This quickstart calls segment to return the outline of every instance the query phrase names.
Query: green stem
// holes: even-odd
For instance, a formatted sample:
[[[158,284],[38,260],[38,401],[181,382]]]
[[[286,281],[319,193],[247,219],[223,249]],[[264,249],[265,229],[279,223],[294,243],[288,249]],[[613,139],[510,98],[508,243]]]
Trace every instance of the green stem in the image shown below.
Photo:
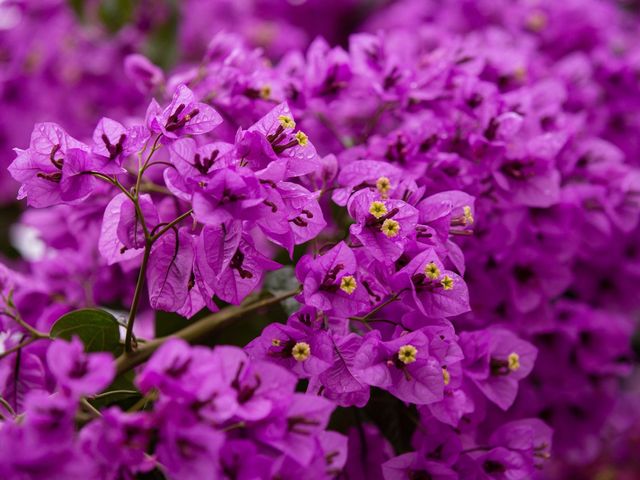
[[[143,256],[132,303],[128,318],[125,340],[125,352],[132,352],[132,346],[133,328],[144,284],[152,243],[148,238],[145,242],[145,246]]]
[[[134,412],[139,411],[144,409],[150,401],[155,401],[158,396],[158,391],[155,389],[151,389],[147,394],[142,397],[131,407],[126,411],[130,412]]]
[[[170,222],[160,230],[156,234],[151,236],[151,241],[152,243],[156,241],[165,233],[183,220],[190,216],[194,212],[190,208],[189,210],[176,218]]]
[[[44,338],[49,338],[49,335],[47,333],[41,332],[33,327],[23,320],[19,314],[12,314],[6,311],[2,311],[0,314],[4,315],[12,319],[28,332],[31,336],[37,339]]]
[[[245,306],[231,306],[203,318],[197,322],[182,329],[170,336],[158,338],[150,341],[134,352],[126,352],[116,359],[117,373],[119,375],[130,370],[144,362],[159,348],[170,338],[181,338],[189,342],[192,342],[216,329],[221,325],[231,320],[241,317],[246,314],[277,303],[294,296],[300,292],[300,288],[290,291],[288,291],[276,296],[258,301]]]
[[[101,399],[106,398],[110,396],[117,395],[128,395],[132,396],[139,395],[139,392],[134,390],[113,390],[98,394],[90,398],[94,399]]]
[[[9,412],[12,417],[14,417],[16,416],[16,412],[15,411],[12,407],[7,400],[5,400],[1,395],[0,398],[0,405],[1,405]]]
[[[398,298],[406,289],[394,294],[388,299],[378,305],[365,315],[362,317],[350,317],[350,320],[365,322],[379,311],[391,303],[397,300]]]
[[[92,415],[95,417],[100,417],[102,416],[101,412],[94,407],[94,406],[90,404],[86,398],[81,398],[80,402],[83,407]]]
[[[43,337],[28,337],[27,339],[23,341],[11,348],[7,350],[0,354],[0,360],[18,351],[22,348],[27,346],[36,341],[42,338]]]

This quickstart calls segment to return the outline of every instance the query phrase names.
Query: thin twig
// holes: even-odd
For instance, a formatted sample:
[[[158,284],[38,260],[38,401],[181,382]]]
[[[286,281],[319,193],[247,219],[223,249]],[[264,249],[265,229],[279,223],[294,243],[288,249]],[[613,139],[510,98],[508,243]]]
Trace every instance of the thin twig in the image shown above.
[[[155,401],[158,396],[158,392],[156,389],[152,389],[145,395],[141,398],[131,407],[126,411],[131,412],[135,412],[144,409],[150,401]]]
[[[132,348],[133,328],[145,280],[147,267],[150,255],[151,247],[151,241],[147,238],[145,242],[145,246],[142,261],[130,310],[128,318],[125,340],[125,352],[131,352]]]
[[[117,358],[116,363],[118,375],[130,370],[144,362],[159,348],[168,340],[172,338],[181,338],[187,341],[191,342],[213,331],[221,325],[229,321],[243,316],[247,314],[265,307],[278,303],[299,293],[300,289],[298,288],[273,297],[257,301],[248,305],[242,306],[231,306],[203,318],[197,322],[186,327],[170,336],[158,338],[150,341],[134,352],[126,352]]]
[[[2,359],[18,351],[22,348],[27,346],[44,337],[28,337],[27,339],[23,341],[11,348],[7,350],[0,354],[0,359]]]
[[[100,411],[96,409],[93,405],[90,404],[86,398],[81,398],[80,402],[85,409],[91,414],[95,417],[101,417],[102,415]]]
[[[182,214],[170,222],[160,230],[156,234],[151,236],[151,241],[152,243],[156,241],[165,233],[183,220],[188,217],[193,213],[193,209],[189,209],[188,211]]]
[[[1,395],[0,397],[0,405],[1,405],[10,413],[12,417],[16,417],[16,413],[14,409],[12,407],[7,400],[5,400]]]
[[[134,395],[139,395],[140,392],[133,390],[113,390],[105,392],[93,396],[92,399],[101,399],[114,395],[129,395],[133,396]]]
[[[406,290],[402,290],[394,294],[388,299],[378,305],[364,316],[362,317],[350,317],[350,320],[365,322],[383,308],[393,302],[397,300],[401,293],[402,293]]]
[[[49,338],[49,335],[47,333],[41,332],[33,327],[22,319],[18,313],[15,315],[5,310],[5,311],[0,312],[0,314],[4,315],[12,319],[28,332],[32,337],[39,338]]]

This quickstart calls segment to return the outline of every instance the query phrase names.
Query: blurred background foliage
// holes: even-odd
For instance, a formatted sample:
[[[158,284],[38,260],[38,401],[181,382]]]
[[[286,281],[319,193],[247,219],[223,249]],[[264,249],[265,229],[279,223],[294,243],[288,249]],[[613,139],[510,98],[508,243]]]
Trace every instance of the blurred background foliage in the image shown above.
[[[141,52],[155,63],[166,70],[175,64],[178,57],[178,43],[177,38],[180,14],[180,0],[101,0],[97,1],[87,0],[67,0],[69,4],[81,23],[99,21],[110,34],[115,34],[128,25],[135,23],[137,28],[145,32],[146,36]]]

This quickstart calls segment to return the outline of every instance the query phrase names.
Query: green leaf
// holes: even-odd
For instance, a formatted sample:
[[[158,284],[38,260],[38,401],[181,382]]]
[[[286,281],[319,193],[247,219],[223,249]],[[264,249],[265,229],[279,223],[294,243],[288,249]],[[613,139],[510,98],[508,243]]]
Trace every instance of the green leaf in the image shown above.
[[[131,406],[142,397],[134,383],[134,371],[128,371],[115,378],[111,385],[102,392],[90,400],[91,404],[96,408],[101,409],[111,405],[117,404],[125,410]]]
[[[391,444],[398,455],[413,450],[410,439],[411,439],[418,423],[419,416],[415,406],[406,407],[403,402],[384,390],[372,388],[370,400],[364,409],[364,412],[371,421],[378,426],[381,432]]]
[[[57,320],[53,326],[50,333],[52,337],[70,340],[74,336],[79,337],[82,341],[87,352],[106,351],[118,354],[121,349],[119,327],[118,323],[114,316],[105,311],[96,309],[83,309],[68,313]]]
[[[82,20],[84,16],[84,10],[85,5],[84,0],[68,0],[68,4],[79,20]]]
[[[179,55],[177,38],[179,26],[179,17],[180,13],[179,4],[176,0],[165,0],[159,3],[157,7],[163,9],[164,19],[162,22],[156,22],[147,36],[143,52],[152,62],[165,70],[167,70],[176,63]]]
[[[100,3],[99,14],[99,18],[108,30],[112,32],[116,32],[130,22],[133,16],[135,8],[135,2],[132,0],[104,0]]]

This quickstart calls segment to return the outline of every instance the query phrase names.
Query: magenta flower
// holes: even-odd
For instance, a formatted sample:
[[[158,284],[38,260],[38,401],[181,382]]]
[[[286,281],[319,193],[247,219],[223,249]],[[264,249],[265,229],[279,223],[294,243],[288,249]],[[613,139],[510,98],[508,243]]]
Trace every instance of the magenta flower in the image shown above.
[[[207,183],[212,173],[220,168],[230,166],[229,154],[234,145],[223,142],[208,143],[199,147],[196,144],[195,140],[189,137],[185,137],[177,140],[170,145],[170,153],[172,162],[176,167],[177,173],[181,176],[183,180],[192,185],[193,190],[201,182]],[[167,172],[172,172],[172,170],[167,170]]]
[[[143,93],[148,93],[152,92],[164,82],[164,76],[162,70],[156,66],[148,59],[144,56],[139,54],[129,54],[124,60],[124,69],[125,73],[134,83],[137,89]]]
[[[266,257],[256,250],[250,237],[242,232],[241,222],[228,222],[217,226],[208,226],[204,228],[196,247],[196,279],[201,287],[201,294],[206,298],[212,291],[221,299],[231,303],[238,304],[260,284],[264,271],[275,270],[281,266]]]
[[[460,337],[460,343],[465,355],[463,363],[465,367],[465,375],[469,377],[487,398],[504,410],[508,409],[514,402],[518,389],[518,382],[531,373],[537,354],[537,349],[528,342],[522,340],[509,331],[501,329],[490,329],[476,332],[463,332]]]
[[[334,407],[333,403],[323,397],[309,396],[302,394],[294,394],[287,410],[275,423],[263,429],[259,424],[254,432],[257,439],[267,445],[285,453],[296,460],[302,466],[308,466],[315,457],[317,437],[326,427]]]
[[[412,452],[395,457],[383,464],[382,468],[385,480],[402,480],[408,478],[431,478],[435,480],[455,480],[460,478],[456,472],[449,467],[440,463],[423,458],[418,453]]]
[[[52,373],[61,389],[73,397],[97,393],[110,384],[116,374],[112,355],[108,353],[84,353],[83,343],[75,336],[70,343],[63,340],[55,340],[50,346],[47,352],[47,359]]]
[[[523,152],[519,152],[520,156],[512,156],[505,158],[493,174],[498,186],[509,193],[516,202],[533,207],[549,207],[558,201],[560,192],[560,176],[554,165],[553,159],[566,141],[565,135],[546,134],[528,141]]]
[[[259,451],[257,446],[251,441],[239,439],[227,439],[220,452],[220,477],[224,479],[223,474],[230,478],[245,479],[268,479],[268,474],[273,468],[274,460],[267,455]],[[247,458],[251,458],[251,461],[246,461]]]
[[[146,125],[152,133],[160,133],[170,139],[176,139],[183,135],[197,135],[209,132],[222,123],[222,117],[210,106],[197,100],[193,92],[185,85],[179,85],[174,94],[172,100],[166,108],[162,109],[154,99],[150,104],[146,114]]]
[[[104,211],[98,245],[99,252],[109,265],[136,258],[142,254],[143,232],[141,232],[141,226],[135,214],[131,212],[132,204],[125,194],[118,194],[108,203]],[[143,195],[141,203],[146,206],[147,213],[151,213],[150,220],[156,215],[155,208],[148,197]],[[131,248],[126,247],[121,237],[129,244]],[[135,245],[140,245],[136,249]]]
[[[303,285],[303,291],[300,297],[306,305],[315,307],[326,312],[331,312],[335,315],[343,316],[354,315],[366,308],[367,296],[365,289],[358,284],[357,266],[353,252],[345,243],[341,242],[323,255],[315,259],[307,255],[301,259],[296,268],[296,275]]]
[[[245,347],[246,351],[254,358],[271,361],[284,367],[303,378],[321,374],[333,364],[333,344],[328,334],[321,330],[315,330],[302,324],[292,324],[292,326],[274,324],[265,328],[260,336]]]
[[[218,347],[215,351],[220,366],[220,370],[224,384],[228,385],[235,391],[237,406],[235,416],[241,420],[257,421],[282,411],[289,405],[296,381],[296,377],[279,366],[266,362],[250,362],[246,353],[239,349],[232,347]]]
[[[315,148],[305,133],[297,128],[294,118],[287,104],[283,103],[275,107],[265,116],[249,128],[243,136],[236,138],[236,143],[240,143],[241,149],[235,154],[257,172],[260,178],[266,180],[277,181],[309,174],[322,167]]]
[[[122,164],[123,160],[136,153],[140,150],[149,139],[150,133],[146,128],[140,125],[135,125],[129,128],[125,127],[117,121],[105,117],[99,121],[93,133],[93,143],[92,152],[98,155],[108,158],[108,160],[118,166]],[[110,166],[113,173],[119,173],[123,170],[116,169],[115,166]],[[103,167],[100,171],[107,173],[111,173],[111,171],[106,172]]]
[[[404,291],[402,298],[425,315],[432,318],[444,316],[454,316],[467,312],[469,308],[468,289],[463,279],[454,272],[446,270],[433,249],[427,249],[417,255],[403,268],[391,278],[391,284],[396,291]]]
[[[368,403],[370,392],[370,386],[358,375],[355,363],[358,351],[362,343],[362,338],[355,334],[349,334],[334,341],[335,354],[332,366],[317,377],[311,377],[309,384],[308,391],[314,393],[321,393],[329,399],[342,406],[352,406],[362,407]]]
[[[81,432],[79,441],[83,452],[95,461],[95,470],[92,474],[106,478],[110,478],[120,474],[125,474],[130,476],[153,469],[155,463],[151,457],[145,454],[150,444],[153,426],[151,417],[145,413],[126,414],[116,407],[104,411],[101,417],[93,421]]]
[[[502,447],[498,447],[490,450],[488,452],[477,454],[473,456],[469,455],[463,456],[458,467],[459,474],[467,478],[475,480],[489,480],[499,478],[504,478],[523,479],[530,478],[535,472],[521,454]]]
[[[224,434],[218,431],[201,424],[186,426],[180,422],[179,417],[172,421],[165,423],[158,433],[158,443],[156,447],[156,455],[158,460],[172,477],[194,480],[205,477],[216,470],[219,452],[224,442]]]
[[[254,215],[255,207],[259,205],[266,199],[258,179],[253,172],[245,168],[224,168],[214,171],[206,183],[193,193],[193,206],[196,217],[202,222],[209,225],[218,224],[234,219],[251,219]]]
[[[125,199],[120,205],[119,219],[117,227],[117,237],[122,245],[121,252],[122,253],[129,249],[140,249],[144,248],[145,242],[145,236],[143,228],[133,203],[129,199]],[[139,199],[139,206],[145,221],[146,227],[152,231],[159,222],[159,218],[157,210],[150,196],[142,194]]]
[[[350,227],[350,232],[367,250],[375,258],[381,259],[385,262],[391,263],[398,259],[402,253],[409,237],[413,237],[418,217],[418,212],[415,208],[401,200],[392,199],[388,200],[383,199],[380,195],[369,190],[362,190],[353,195],[350,199],[348,206],[350,214],[357,222]]]
[[[354,364],[358,378],[372,386],[376,386],[386,389],[396,397],[406,402],[420,405],[432,403],[443,399],[444,380],[442,368],[437,360],[429,355],[429,342],[426,336],[418,331],[402,335],[389,341],[382,341],[379,332],[374,331],[367,335],[356,355]]]
[[[352,0],[174,2],[170,5],[134,5],[122,23],[94,1],[72,7],[59,0],[34,2],[0,1],[0,155],[18,184],[0,175],[1,199],[26,198],[29,207],[11,227],[10,266],[0,270],[0,478],[132,478],[137,477],[259,479],[499,479],[635,477],[634,445],[640,417],[634,348],[640,274],[640,100],[637,2],[586,0],[519,2],[504,0],[399,0],[392,2]],[[85,353],[76,337],[69,343],[47,337],[60,316],[84,308],[104,309],[131,322],[124,351],[115,361],[108,353]],[[40,120],[15,160],[1,156]],[[166,44],[156,42],[170,30],[179,33]],[[166,71],[136,52],[147,51]]]
[[[285,248],[292,255],[294,246],[304,243],[316,237],[327,225],[321,208],[317,200],[317,195],[310,192],[305,188],[297,184],[289,182],[280,182],[276,184],[269,182],[263,182],[267,196],[256,210],[255,214],[256,224],[269,239]]]
[[[179,311],[186,303],[190,292],[194,287],[193,269],[194,257],[193,237],[183,229],[176,231],[172,230],[160,238],[151,249],[147,274],[150,305],[155,309],[169,311]]]
[[[83,200],[92,192],[95,181],[91,176],[83,173],[91,170],[98,165],[88,152],[89,148],[64,132],[58,125],[51,123],[36,124],[32,134],[29,148],[25,150],[16,149],[17,157],[9,167],[9,171],[16,180],[22,183],[18,198],[28,198],[29,205],[39,208],[62,203],[77,203]]]

